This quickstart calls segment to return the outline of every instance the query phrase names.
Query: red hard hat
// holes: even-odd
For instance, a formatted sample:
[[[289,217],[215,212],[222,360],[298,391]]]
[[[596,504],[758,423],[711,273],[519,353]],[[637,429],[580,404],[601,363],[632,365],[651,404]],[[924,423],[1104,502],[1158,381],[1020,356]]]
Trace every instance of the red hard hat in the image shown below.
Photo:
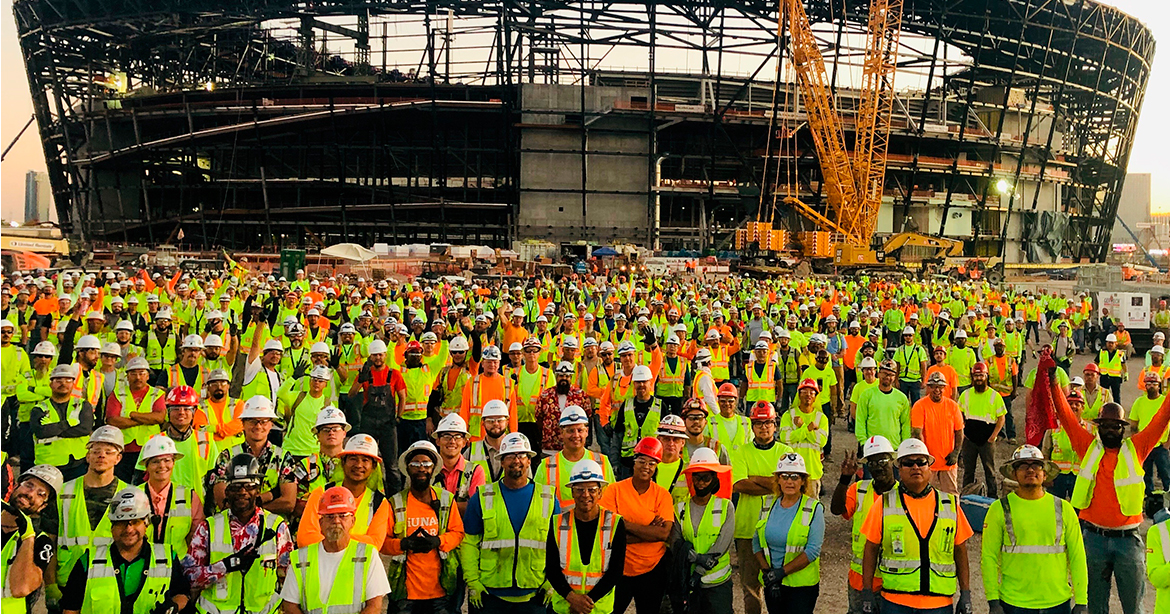
[[[645,437],[640,440],[633,448],[633,453],[645,455],[657,461],[661,462],[662,458],[662,444],[657,438]]]
[[[976,373],[988,374],[988,367],[986,363],[981,362],[977,362],[972,366],[971,371],[973,374]]]
[[[755,403],[752,408],[750,414],[750,420],[754,421],[761,420],[774,420],[776,416],[775,410],[773,404],[765,400],[760,400]]]
[[[191,386],[181,385],[170,390],[165,397],[165,404],[168,406],[180,406],[195,407],[199,406],[200,396]]]
[[[810,378],[806,378],[801,380],[799,384],[797,389],[798,391],[805,388],[810,388],[819,393],[820,391],[820,386],[814,379]]]
[[[351,492],[346,488],[342,486],[334,486],[324,491],[318,503],[317,512],[319,516],[344,513],[353,513],[356,508],[356,502]]]
[[[717,396],[721,397],[728,396],[737,398],[739,393],[737,388],[734,384],[728,383],[724,383],[719,387],[718,391]]]
[[[422,352],[423,350],[422,344],[415,340],[411,340],[406,344],[405,348],[405,352]]]
[[[1097,364],[1093,363],[1088,363],[1082,371],[1086,373],[1091,372],[1095,373],[1100,374],[1100,370]]]

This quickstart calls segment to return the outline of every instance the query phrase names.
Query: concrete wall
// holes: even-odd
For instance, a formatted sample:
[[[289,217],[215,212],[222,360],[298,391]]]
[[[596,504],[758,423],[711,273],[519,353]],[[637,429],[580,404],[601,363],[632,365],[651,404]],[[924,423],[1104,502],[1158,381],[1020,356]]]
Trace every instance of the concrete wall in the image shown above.
[[[647,96],[647,90],[621,87],[591,87],[586,90],[585,108],[586,134],[586,198],[582,203],[582,172],[581,91],[579,87],[553,84],[526,84],[521,87],[522,128],[521,135],[520,202],[517,223],[518,239],[535,238],[554,242],[584,240],[601,243],[620,240],[645,245],[649,234],[649,192],[648,127],[645,121],[615,116],[597,115],[613,108],[615,100],[628,103],[633,96]]]

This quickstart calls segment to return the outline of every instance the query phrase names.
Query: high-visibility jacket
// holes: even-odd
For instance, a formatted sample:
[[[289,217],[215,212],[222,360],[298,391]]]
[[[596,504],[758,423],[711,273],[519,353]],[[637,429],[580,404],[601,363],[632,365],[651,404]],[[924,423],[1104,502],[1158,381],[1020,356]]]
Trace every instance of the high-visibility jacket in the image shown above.
[[[299,592],[299,604],[301,611],[306,613],[359,614],[368,598],[366,594],[366,581],[373,560],[378,554],[369,544],[350,539],[330,580],[332,584],[326,602],[320,598],[321,570],[319,560],[321,547],[318,542],[291,552],[288,573],[294,574]]]
[[[799,358],[800,352],[791,347],[787,352],[783,349],[778,350],[776,355],[779,359],[778,364],[781,374],[783,383],[788,384],[794,384],[798,382],[801,373],[803,369],[799,363]]]
[[[899,486],[884,495],[882,502],[883,526],[882,552],[878,567],[882,575],[884,592],[953,597],[958,588],[954,551],[957,526],[957,498],[951,494],[935,490],[936,503],[935,522],[923,540],[910,519],[909,513],[903,502]]]
[[[530,373],[524,365],[516,370],[516,385],[517,397],[516,402],[518,421],[530,423],[537,421],[535,416],[537,400],[542,391],[555,383],[551,370],[547,368],[538,366],[536,373]]]
[[[754,362],[746,366],[746,376],[748,387],[744,398],[749,404],[753,404],[757,401],[764,400],[774,403],[776,399],[776,395],[774,375],[776,365],[772,360],[768,359],[761,374],[756,374],[758,363]]]
[[[244,383],[242,389],[240,397],[246,401],[256,396],[263,396],[269,399],[275,407],[277,400],[277,392],[283,379],[279,371],[275,370],[271,370],[266,367],[261,366],[251,381]]]
[[[988,367],[988,385],[1003,397],[1010,396],[1013,389],[1015,359],[1005,351],[1005,355],[1001,358],[993,355],[985,361]]]
[[[517,588],[527,590],[537,590],[546,581],[544,576],[546,543],[556,495],[551,487],[535,484],[531,501],[519,533],[515,532],[502,495],[496,483],[487,483],[479,489],[476,496],[480,497],[483,520],[483,531],[482,538],[476,549],[478,553],[478,579],[487,588]],[[464,559],[464,568],[466,576],[468,559]]]
[[[697,554],[707,554],[717,541],[723,525],[726,520],[726,510],[732,505],[729,500],[718,497],[711,497],[704,509],[696,532],[691,519],[687,517],[690,506],[690,502],[685,500],[676,504],[676,517],[684,540],[689,543]],[[719,585],[731,578],[730,551],[725,551],[718,558],[715,566],[701,575],[700,581],[707,587]],[[689,572],[694,573],[696,569],[692,563]]]
[[[34,443],[34,457],[36,464],[45,464],[62,467],[85,457],[87,452],[86,445],[89,437],[59,437],[38,438]],[[70,397],[63,416],[49,398],[36,405],[43,413],[40,422],[42,427],[64,422],[67,428],[79,425],[84,402],[76,397]]]
[[[174,363],[177,357],[178,335],[172,331],[167,337],[165,343],[159,340],[156,330],[152,329],[147,334],[145,347],[146,351],[146,358],[151,368],[155,370],[161,370]]]
[[[1062,428],[1058,428],[1052,431],[1051,438],[1052,444],[1051,459],[1058,467],[1062,473],[1079,473],[1081,465],[1080,459],[1072,445],[1069,437],[1066,431]]]
[[[575,505],[568,482],[574,468],[577,464],[587,459],[595,461],[602,466],[602,473],[609,485],[615,482],[613,470],[608,457],[596,452],[586,449],[582,458],[577,461],[570,461],[564,455],[563,450],[552,456],[545,459],[538,467],[534,476],[534,482],[551,486],[555,488],[562,511],[571,510]]]
[[[711,375],[717,383],[729,379],[730,375],[729,364],[729,350],[727,346],[720,344],[716,348],[708,350],[711,352]]]
[[[123,597],[121,586],[123,582],[118,576],[118,569],[111,564],[109,545],[94,548],[87,570],[86,590],[81,610],[81,614],[102,614],[117,610],[115,604],[121,604]],[[158,605],[164,602],[170,583],[172,572],[172,553],[166,544],[156,543],[150,544],[149,565],[145,567],[145,574],[133,606],[133,614],[151,614]]]
[[[74,362],[72,365],[74,372],[79,375],[75,379],[75,384],[71,393],[74,398],[82,399],[87,401],[97,408],[102,393],[104,389],[104,374],[95,368],[86,373],[79,363]]]
[[[573,512],[569,511],[559,514],[553,522],[558,526],[554,538],[558,548],[558,559],[562,571],[572,591],[581,594],[587,594],[598,584],[611,563],[614,536],[620,515],[601,508],[589,563],[583,563]],[[607,594],[595,600],[591,614],[609,614],[613,613],[615,588],[611,588]],[[557,614],[569,614],[570,610],[569,602],[558,594],[554,594],[552,601],[553,611]]]
[[[1167,521],[1163,521],[1152,526],[1147,533],[1146,564],[1148,578],[1156,590],[1156,598],[1154,612],[1162,613],[1170,611],[1170,532]]]
[[[954,368],[956,372],[958,386],[962,387],[971,385],[971,369],[977,361],[976,351],[969,347],[956,347],[950,347],[947,353],[946,363]]]
[[[1114,350],[1111,357],[1109,351],[1104,349],[1099,351],[1097,362],[1102,376],[1121,377],[1124,369],[1122,353],[1120,350]]]
[[[1126,438],[1118,452],[1118,460],[1114,471],[1113,484],[1121,513],[1127,516],[1141,515],[1144,490],[1144,472],[1142,463],[1131,440]],[[1087,450],[1082,461],[1074,486],[1071,502],[1076,509],[1087,509],[1092,502],[1093,486],[1106,448],[1097,436]]]
[[[899,376],[900,380],[909,382],[920,381],[922,376],[921,365],[926,358],[924,349],[920,346],[916,344],[900,346],[895,353],[894,360],[899,364]]]
[[[276,534],[284,520],[278,515],[259,508],[261,531],[255,542],[258,558],[247,571],[230,572],[213,585],[202,590],[196,604],[196,611],[202,614],[230,614],[234,613],[261,614],[275,613],[281,601],[278,589],[278,555]],[[222,561],[235,553],[230,527],[230,509],[207,518],[209,531],[210,565]]]
[[[147,390],[143,397],[141,402],[136,402],[133,392],[129,388],[128,384],[120,381],[115,388],[115,395],[122,405],[122,417],[126,417],[132,413],[150,413],[153,405],[158,399],[163,397],[165,393],[163,389],[151,386]],[[122,429],[126,444],[135,443],[141,447],[152,437],[160,432],[160,425],[141,425]]]
[[[84,492],[84,476],[65,483],[57,499],[57,508],[59,523],[57,544],[58,572],[58,585],[63,587],[81,554],[92,548],[109,545],[112,541],[111,524],[107,514],[102,514],[101,519],[96,527],[91,527]],[[115,478],[114,492],[119,492],[128,485]]]
[[[171,479],[175,483],[189,488],[206,500],[204,478],[213,467],[220,448],[212,441],[211,436],[201,430],[194,430],[186,439],[177,439],[173,437],[177,451],[184,456],[175,461]],[[240,445],[230,446],[234,449],[241,449],[243,438]]]
[[[469,438],[475,442],[483,438],[482,419],[482,412],[484,404],[490,399],[485,399],[482,394],[481,379],[484,374],[475,374],[470,381],[470,403],[468,424]],[[495,376],[503,378],[504,395],[502,400],[506,403],[510,403],[513,396],[513,383],[511,379],[501,374]]]
[[[467,368],[452,364],[444,367],[440,372],[436,383],[442,390],[442,400],[439,410],[440,416],[443,417],[460,411],[464,387],[472,378],[472,374]]]
[[[391,589],[390,600],[399,601],[407,598],[406,583],[407,553],[390,556],[386,571]],[[393,519],[391,536],[396,539],[404,539],[412,532],[407,521],[407,497],[410,490],[405,490],[396,494],[390,499],[393,512]],[[449,595],[455,593],[458,570],[458,560],[455,553],[438,551],[441,562],[440,574],[437,579],[442,587]],[[431,488],[433,500],[438,502],[437,517],[438,535],[442,535],[447,531],[451,510],[456,501],[454,495],[432,484]]]
[[[801,495],[797,517],[790,525],[787,537],[783,565],[790,563],[803,553],[808,542],[811,525],[817,507],[822,505],[819,501],[805,495]],[[819,557],[801,570],[783,577],[782,585],[794,587],[812,586],[820,583],[820,559]],[[759,520],[756,526],[756,534],[769,569],[776,566],[771,559],[771,550],[768,546],[765,536],[766,528],[771,513],[779,499],[770,496],[765,499]]]
[[[197,366],[198,368],[194,382],[189,382],[185,380],[182,368],[179,363],[172,364],[166,371],[167,375],[167,387],[172,388],[181,385],[190,385],[197,393],[202,391],[209,373],[209,369],[201,362]]]
[[[187,539],[192,529],[192,511],[194,502],[191,490],[185,487],[172,482],[169,491],[165,508],[161,515],[152,509],[153,534],[153,542],[157,544],[164,544],[170,548],[180,560],[188,553]],[[148,484],[143,484],[141,488],[149,497],[150,493]]]
[[[347,345],[343,343],[338,345],[335,351],[338,358],[339,367],[344,367],[346,371],[346,376],[342,384],[342,389],[348,391],[356,380],[366,359],[359,343],[356,341]]]
[[[642,424],[638,424],[634,409],[634,403],[635,397],[631,395],[625,402],[622,409],[623,413],[623,424],[621,456],[626,457],[633,457],[633,446],[641,439],[647,437],[656,437],[661,415],[662,400],[653,396],[650,408]]]
[[[664,398],[678,398],[683,396],[685,388],[685,376],[690,362],[683,357],[678,355],[675,360],[676,364],[673,370],[670,366],[670,360],[664,357],[661,368],[656,381],[655,395]]]
[[[852,556],[849,568],[857,574],[861,576],[865,544],[867,540],[861,529],[871,507],[874,503],[880,500],[882,495],[874,491],[873,480],[861,480],[856,485],[857,507],[852,518]]]
[[[405,420],[424,420],[427,416],[427,408],[429,399],[434,386],[434,375],[428,366],[424,364],[415,368],[404,368],[401,372],[406,388],[406,397],[401,418]]]

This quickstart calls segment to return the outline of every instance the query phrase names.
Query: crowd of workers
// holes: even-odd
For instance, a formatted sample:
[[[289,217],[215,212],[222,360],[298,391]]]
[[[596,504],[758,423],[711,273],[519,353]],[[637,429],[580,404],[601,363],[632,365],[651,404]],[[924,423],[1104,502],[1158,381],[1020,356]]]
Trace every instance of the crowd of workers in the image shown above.
[[[973,612],[969,558],[976,555],[990,612],[1107,612],[1114,582],[1125,614],[1141,612],[1147,582],[1157,589],[1156,612],[1170,611],[1170,532],[1153,473],[1170,482],[1163,340],[1148,353],[1138,386],[1125,385],[1133,344],[1123,324],[1093,312],[1090,298],[963,284],[874,279],[695,280],[591,276],[453,285],[447,281],[401,283],[298,273],[293,280],[251,273],[235,264],[223,273],[16,275],[3,280],[2,576],[4,613],[24,611],[43,596],[50,612],[212,613],[427,612],[606,614],[613,612],[732,612],[734,582],[741,584],[745,614],[815,611],[827,522],[822,497],[852,534],[848,583],[850,613]],[[982,527],[970,527],[959,496],[980,487],[993,499]],[[1010,410],[1017,394],[1029,398],[1021,443]],[[834,443],[846,450],[839,474],[824,462]],[[1019,444],[1009,459],[996,460],[995,441]],[[1077,353],[1093,354],[1080,376],[1068,374]],[[974,530],[983,530],[982,552],[972,556],[966,547]],[[1170,311],[1161,303],[1152,324],[1170,327]],[[1090,320],[1102,332],[1101,349],[1086,332]],[[1144,515],[1161,522],[1139,535]]]

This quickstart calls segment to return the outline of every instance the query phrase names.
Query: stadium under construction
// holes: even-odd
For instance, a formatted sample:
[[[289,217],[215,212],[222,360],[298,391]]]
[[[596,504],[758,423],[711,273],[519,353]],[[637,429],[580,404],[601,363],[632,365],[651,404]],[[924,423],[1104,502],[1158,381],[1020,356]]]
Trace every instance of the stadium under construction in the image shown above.
[[[404,0],[15,0],[14,11],[58,216],[65,230],[95,243],[164,243],[183,230],[185,243],[203,247],[256,248],[312,244],[435,241],[504,245],[526,237],[557,242],[626,242],[667,249],[718,248],[765,207],[778,225],[794,231],[813,229],[812,223],[772,197],[782,191],[823,210],[821,173],[799,90],[792,82],[785,24],[775,4],[748,0],[565,1],[561,0],[416,1]],[[913,230],[964,240],[967,255],[1001,256],[1007,261],[1104,260],[1156,44],[1148,28],[1116,9],[1090,0],[904,0],[884,192],[876,233]],[[866,0],[806,0],[845,131],[850,134],[856,114],[868,7]]]

